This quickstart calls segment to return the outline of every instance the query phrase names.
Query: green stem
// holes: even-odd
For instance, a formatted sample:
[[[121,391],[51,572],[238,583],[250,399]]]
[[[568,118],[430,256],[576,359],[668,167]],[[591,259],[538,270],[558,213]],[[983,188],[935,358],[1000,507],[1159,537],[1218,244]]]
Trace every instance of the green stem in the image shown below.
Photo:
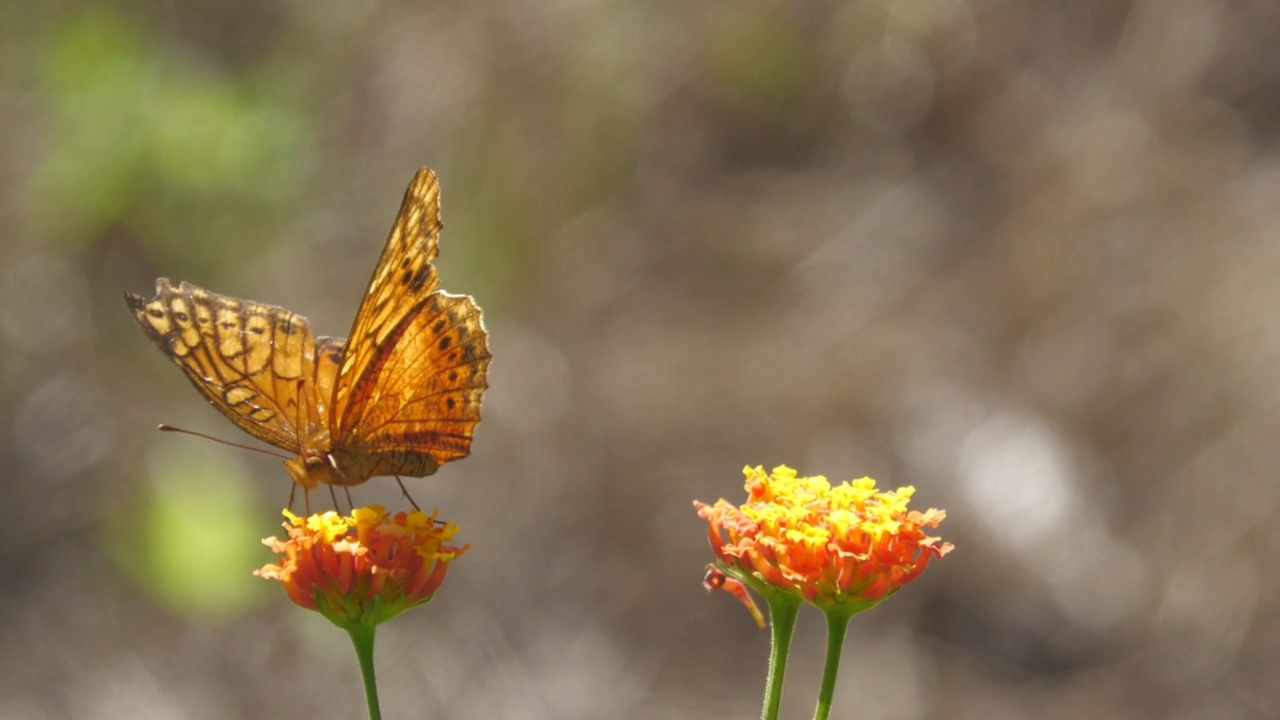
[[[358,657],[364,684],[370,720],[381,720],[374,665],[374,648],[375,628],[354,623],[347,628],[350,635]]]
[[[842,651],[848,625],[854,613],[837,610],[827,611],[828,633],[827,655],[822,683],[814,720],[827,720],[830,713]]]
[[[769,597],[771,633],[772,641],[762,720],[776,720],[779,713],[787,660],[801,601],[791,594],[778,593]]]

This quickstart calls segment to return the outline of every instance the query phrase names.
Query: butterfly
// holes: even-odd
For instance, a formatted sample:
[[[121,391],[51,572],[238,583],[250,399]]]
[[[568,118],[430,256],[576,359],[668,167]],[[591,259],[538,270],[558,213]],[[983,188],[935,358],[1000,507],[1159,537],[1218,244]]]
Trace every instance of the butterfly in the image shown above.
[[[295,455],[284,462],[291,478],[306,491],[321,485],[355,486],[382,475],[421,477],[434,473],[443,463],[468,456],[474,430],[480,419],[490,357],[481,311],[470,296],[442,292],[435,265],[441,228],[438,179],[430,169],[420,169],[409,185],[347,340],[314,336],[308,320],[281,307],[219,295],[184,282],[175,287],[162,277],[156,281],[156,296],[150,300],[128,293],[125,297],[139,325],[213,406],[248,434]]]

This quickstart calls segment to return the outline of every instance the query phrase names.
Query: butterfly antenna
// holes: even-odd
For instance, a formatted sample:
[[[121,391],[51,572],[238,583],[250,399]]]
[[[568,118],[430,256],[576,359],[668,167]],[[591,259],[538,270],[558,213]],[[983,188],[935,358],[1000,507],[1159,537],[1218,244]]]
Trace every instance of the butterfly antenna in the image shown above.
[[[185,434],[209,440],[224,445],[240,449],[263,454],[286,460],[289,460],[288,456],[263,449],[239,444],[198,432],[175,427],[165,424],[160,424],[157,429],[162,432],[172,432]]]
[[[403,497],[407,500],[416,511],[421,512],[423,511],[421,509],[410,495],[399,476],[394,476],[402,492]]]

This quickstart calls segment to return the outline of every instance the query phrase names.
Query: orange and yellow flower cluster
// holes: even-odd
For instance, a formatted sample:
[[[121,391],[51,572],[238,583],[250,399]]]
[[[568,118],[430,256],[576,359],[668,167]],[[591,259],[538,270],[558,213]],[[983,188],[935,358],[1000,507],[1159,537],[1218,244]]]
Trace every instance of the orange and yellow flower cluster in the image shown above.
[[[766,474],[761,467],[745,468],[747,501],[738,507],[722,499],[712,505],[695,502],[699,516],[708,522],[710,543],[725,572],[757,587],[763,586],[796,594],[821,607],[843,604],[876,604],[919,576],[932,558],[944,556],[953,547],[925,534],[923,528],[937,526],[945,517],[943,510],[910,511],[906,508],[915,488],[907,487],[885,492],[877,491],[874,480],[866,478],[832,487],[824,477],[799,478],[794,470],[781,466]]]
[[[357,624],[371,627],[430,600],[443,583],[450,563],[471,548],[447,545],[459,529],[455,524],[438,524],[434,517],[421,512],[389,514],[382,506],[355,508],[349,518],[332,511],[301,518],[286,510],[288,541],[269,538],[263,542],[283,557],[280,565],[267,565],[254,573],[259,576],[280,581],[296,605],[320,612],[341,628]]]

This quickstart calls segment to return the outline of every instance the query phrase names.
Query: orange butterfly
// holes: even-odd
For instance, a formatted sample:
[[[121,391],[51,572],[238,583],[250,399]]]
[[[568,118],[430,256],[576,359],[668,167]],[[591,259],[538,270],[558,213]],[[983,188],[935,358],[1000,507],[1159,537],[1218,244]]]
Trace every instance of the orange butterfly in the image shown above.
[[[176,289],[163,277],[156,282],[157,296],[149,301],[132,294],[125,295],[139,325],[215,408],[247,433],[298,456],[284,462],[294,481],[308,491],[321,483],[353,487],[379,475],[422,477],[434,473],[441,464],[467,456],[480,411],[490,357],[481,312],[471,297],[441,292],[434,261],[441,229],[438,180],[432,171],[422,168],[411,181],[352,328],[349,339],[315,338],[308,320],[284,308],[222,296],[183,282]]]

